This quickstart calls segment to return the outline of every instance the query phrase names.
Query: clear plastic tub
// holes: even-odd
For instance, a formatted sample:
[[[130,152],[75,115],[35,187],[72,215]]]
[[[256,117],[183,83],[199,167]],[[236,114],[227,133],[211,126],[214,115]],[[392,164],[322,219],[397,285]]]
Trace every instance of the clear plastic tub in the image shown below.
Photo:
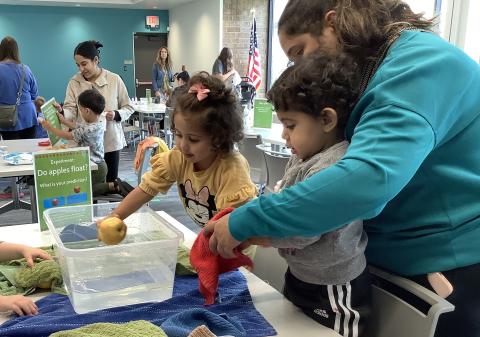
[[[104,218],[118,205],[115,203],[54,208],[44,211],[44,217],[55,242],[54,246],[71,303],[78,314],[107,308],[140,303],[161,301],[171,298],[172,294],[178,246],[183,240],[183,234],[172,225],[158,215],[148,207],[144,206],[125,220],[128,229],[126,237],[120,244],[108,246],[96,238],[96,229],[95,220]]]

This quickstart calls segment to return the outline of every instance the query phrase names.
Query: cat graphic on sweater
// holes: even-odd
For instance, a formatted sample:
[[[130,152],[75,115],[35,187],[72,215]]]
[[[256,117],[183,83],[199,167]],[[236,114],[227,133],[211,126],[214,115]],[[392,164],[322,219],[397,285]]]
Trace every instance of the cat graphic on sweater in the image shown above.
[[[190,178],[184,182],[186,183],[179,185],[185,208],[190,217],[198,224],[202,227],[210,220],[217,211],[215,203],[215,197],[211,195],[208,187],[204,186],[198,190],[198,194],[193,188]]]

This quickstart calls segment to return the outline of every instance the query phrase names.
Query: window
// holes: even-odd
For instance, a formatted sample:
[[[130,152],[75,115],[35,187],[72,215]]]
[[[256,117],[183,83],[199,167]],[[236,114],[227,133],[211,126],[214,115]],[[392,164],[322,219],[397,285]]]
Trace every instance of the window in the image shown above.
[[[480,21],[478,18],[478,13],[480,13],[480,1],[476,0],[470,0],[469,3],[468,13],[466,27],[465,42],[464,49],[466,53],[476,61],[480,63],[480,41],[479,37],[480,29]]]

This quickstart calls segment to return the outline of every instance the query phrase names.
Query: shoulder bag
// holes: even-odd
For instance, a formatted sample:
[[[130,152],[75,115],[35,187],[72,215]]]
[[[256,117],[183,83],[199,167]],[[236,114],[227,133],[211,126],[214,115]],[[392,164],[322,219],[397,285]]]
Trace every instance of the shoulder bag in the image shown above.
[[[20,104],[20,100],[22,92],[24,82],[25,78],[25,68],[22,63],[22,72],[19,90],[18,91],[15,105],[0,105],[0,128],[11,128],[15,126],[17,122],[18,118],[18,113],[17,108]]]

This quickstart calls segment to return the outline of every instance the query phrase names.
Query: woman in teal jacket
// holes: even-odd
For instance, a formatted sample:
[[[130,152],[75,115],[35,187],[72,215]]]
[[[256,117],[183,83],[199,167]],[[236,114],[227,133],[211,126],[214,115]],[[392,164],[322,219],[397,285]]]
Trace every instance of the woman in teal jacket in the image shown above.
[[[413,13],[407,5],[398,0],[328,0],[322,1],[290,0],[279,22],[279,37],[283,50],[292,60],[318,50],[333,54],[342,50],[352,55],[363,68],[360,84],[361,95],[349,119],[345,136],[352,143],[341,161],[281,193],[258,198],[239,208],[229,215],[205,228],[212,233],[210,248],[226,257],[232,257],[232,248],[249,238],[267,236],[272,237],[311,236],[329,232],[356,219],[363,219],[369,239],[366,253],[369,263],[410,278],[429,288],[427,273],[441,272],[453,286],[454,292],[446,299],[456,306],[455,312],[442,315],[435,336],[480,336],[480,293],[477,288],[480,278],[480,150],[479,142],[480,118],[480,66],[461,51],[431,32],[432,23]]]

